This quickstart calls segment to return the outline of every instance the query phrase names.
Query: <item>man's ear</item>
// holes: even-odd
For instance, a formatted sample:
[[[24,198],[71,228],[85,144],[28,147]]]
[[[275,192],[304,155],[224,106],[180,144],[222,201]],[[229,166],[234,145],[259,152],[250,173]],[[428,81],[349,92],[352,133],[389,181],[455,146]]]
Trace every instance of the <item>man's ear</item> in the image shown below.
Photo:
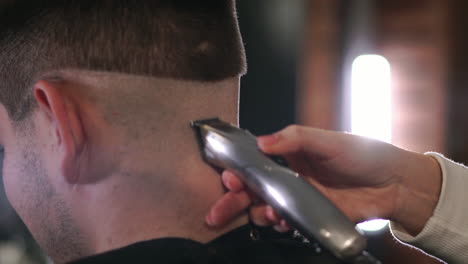
[[[83,126],[76,103],[73,96],[66,91],[69,89],[63,89],[63,83],[52,81],[40,80],[34,84],[33,89],[35,99],[38,105],[38,111],[42,112],[47,120],[51,130],[54,134],[53,137],[56,145],[60,151],[58,158],[61,173],[65,178],[68,183],[75,183],[79,180],[79,176],[77,168],[79,156],[83,150],[85,145],[85,140]]]

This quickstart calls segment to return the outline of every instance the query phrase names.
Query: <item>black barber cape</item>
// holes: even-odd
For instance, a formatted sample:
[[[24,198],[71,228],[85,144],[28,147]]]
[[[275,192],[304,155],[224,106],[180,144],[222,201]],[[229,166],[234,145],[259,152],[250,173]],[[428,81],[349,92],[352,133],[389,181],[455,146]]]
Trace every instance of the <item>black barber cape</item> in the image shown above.
[[[119,249],[73,262],[73,264],[118,263],[166,264],[232,264],[236,263],[247,264],[287,264],[300,264],[304,263],[311,264],[315,263],[322,264],[330,264],[341,263],[328,253],[318,250],[317,246],[310,243],[306,243],[295,240],[289,235],[274,233],[267,234],[263,231],[258,235],[252,236],[252,227],[247,225],[232,231],[206,244],[202,244],[191,240],[178,238],[169,238],[157,239],[138,243]]]

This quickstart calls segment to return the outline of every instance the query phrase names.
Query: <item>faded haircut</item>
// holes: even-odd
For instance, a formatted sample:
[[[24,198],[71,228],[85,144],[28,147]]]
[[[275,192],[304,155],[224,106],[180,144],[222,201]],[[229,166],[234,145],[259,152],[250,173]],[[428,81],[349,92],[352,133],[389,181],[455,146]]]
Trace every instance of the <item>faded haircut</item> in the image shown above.
[[[6,108],[12,121],[21,121],[31,113],[35,106],[32,90],[33,83],[49,72],[71,69],[114,72],[198,81],[217,81],[244,74],[246,69],[245,54],[238,27],[234,0],[48,0],[0,0],[0,101]]]

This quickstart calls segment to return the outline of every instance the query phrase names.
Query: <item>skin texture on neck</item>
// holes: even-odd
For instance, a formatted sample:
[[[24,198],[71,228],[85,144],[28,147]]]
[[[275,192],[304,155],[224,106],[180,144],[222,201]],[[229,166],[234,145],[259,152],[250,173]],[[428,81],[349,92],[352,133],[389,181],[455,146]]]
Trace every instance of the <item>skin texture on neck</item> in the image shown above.
[[[83,227],[91,234],[93,247],[97,253],[124,246],[139,241],[164,237],[181,237],[203,242],[207,242],[232,229],[246,223],[245,217],[222,229],[212,229],[205,225],[204,218],[210,207],[224,192],[217,173],[202,162],[195,137],[189,125],[191,120],[213,117],[214,114],[237,125],[237,112],[238,78],[212,83],[192,82],[118,75],[120,76],[97,76],[98,80],[104,80],[108,84],[98,92],[106,97],[95,96],[98,105],[103,105],[106,109],[101,110],[104,127],[94,130],[99,147],[93,150],[97,153],[107,152],[107,157],[117,152],[116,163],[110,164],[114,168],[106,179],[83,188],[83,196],[99,202],[83,204],[80,199],[73,208],[83,208],[79,215],[94,216],[83,220]],[[144,97],[133,96],[128,84],[137,85]],[[111,99],[120,85],[124,90],[116,95],[127,100]],[[115,138],[98,131],[117,131]],[[83,85],[93,86],[93,77],[84,80]]]
[[[35,143],[28,147],[37,159],[38,167],[43,168],[42,178],[45,189],[31,189],[29,199],[24,199],[15,187],[20,180],[10,175],[19,174],[32,174],[13,161],[20,160],[25,150],[14,155],[7,153],[16,147],[6,144],[7,158],[11,172],[6,185],[8,196],[35,237],[55,262],[60,263],[100,253],[141,241],[166,237],[178,237],[207,242],[247,222],[246,216],[242,215],[230,225],[219,229],[207,227],[203,219],[210,207],[224,192],[219,175],[202,161],[194,134],[189,125],[191,120],[219,117],[237,125],[239,77],[208,83],[156,78],[110,73],[68,71],[52,74],[36,90],[43,91],[36,97],[43,101],[32,117],[34,128],[30,139]],[[44,195],[36,213],[29,211],[31,201],[48,189],[50,196]],[[42,223],[36,223],[38,218],[51,222],[49,231],[45,233]],[[7,134],[14,138],[14,133],[3,133],[1,142],[8,142]],[[71,230],[65,238],[57,238],[63,230]],[[53,250],[60,244],[65,250]],[[53,130],[54,125],[61,129]]]

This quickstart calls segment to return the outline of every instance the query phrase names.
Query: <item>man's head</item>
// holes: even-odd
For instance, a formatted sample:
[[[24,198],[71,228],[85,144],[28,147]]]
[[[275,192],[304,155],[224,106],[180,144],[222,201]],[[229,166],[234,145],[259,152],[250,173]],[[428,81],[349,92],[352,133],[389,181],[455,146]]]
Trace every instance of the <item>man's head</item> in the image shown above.
[[[36,1],[10,0],[0,6],[0,56],[2,60],[0,75],[2,79],[0,100],[7,108],[12,119],[19,120],[28,115],[33,106],[32,92],[28,88],[44,74],[54,70],[69,69],[84,69],[96,71],[118,72],[197,81],[214,81],[238,76],[245,71],[245,59],[232,1],[196,1],[182,0],[174,1],[164,0],[142,1],[110,0],[40,0]]]
[[[191,199],[195,197],[213,199],[210,195],[210,183],[206,184],[206,195],[191,186],[197,185],[190,178],[173,176],[187,173],[189,165],[200,166],[193,156],[195,152],[190,140],[188,121],[195,118],[203,118],[219,115],[235,122],[237,113],[237,92],[239,77],[245,70],[245,58],[232,1],[151,0],[145,1],[103,0],[58,0],[40,1],[10,0],[0,5],[0,116],[1,144],[5,146],[4,175],[5,186],[9,199],[41,245],[58,261],[68,260],[124,243],[121,238],[122,234],[92,226],[94,222],[108,221],[108,227],[117,227],[122,216],[139,220],[142,224],[152,217],[164,221],[193,208],[179,208],[140,215],[148,203],[156,201],[158,208],[172,208],[182,193]],[[144,228],[137,225],[127,231],[129,236]],[[162,234],[172,227],[156,224]],[[105,233],[107,238],[98,237],[91,233],[98,231]],[[125,208],[133,194],[132,208]],[[179,164],[166,164],[177,160]],[[191,206],[198,201],[189,201]]]

